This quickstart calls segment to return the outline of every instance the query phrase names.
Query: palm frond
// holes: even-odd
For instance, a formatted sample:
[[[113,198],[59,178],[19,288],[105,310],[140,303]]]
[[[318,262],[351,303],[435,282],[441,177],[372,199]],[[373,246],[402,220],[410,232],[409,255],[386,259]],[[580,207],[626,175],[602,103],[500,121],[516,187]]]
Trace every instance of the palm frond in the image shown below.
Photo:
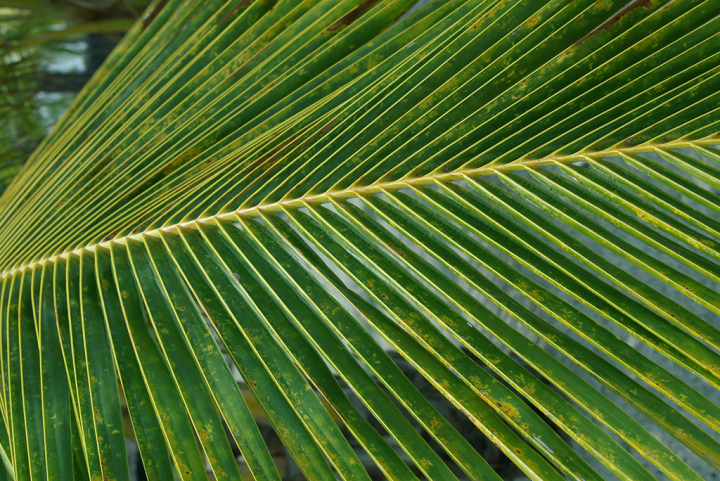
[[[397,351],[530,479],[602,480],[608,471],[621,479],[701,480],[701,473],[720,469],[720,334],[717,315],[720,311],[720,149],[720,3],[712,0],[644,1],[600,0],[436,0],[407,14],[415,0],[157,0],[132,28],[0,198],[0,388],[0,473],[14,479],[130,479],[125,437],[135,437],[148,479],[281,479],[285,470],[270,451],[248,403],[257,403],[305,479],[369,479],[372,464],[388,479],[501,479],[489,462],[408,378],[390,354]],[[685,447],[665,446],[652,424]],[[241,474],[237,453],[250,472]],[[124,408],[133,424],[124,428]]]

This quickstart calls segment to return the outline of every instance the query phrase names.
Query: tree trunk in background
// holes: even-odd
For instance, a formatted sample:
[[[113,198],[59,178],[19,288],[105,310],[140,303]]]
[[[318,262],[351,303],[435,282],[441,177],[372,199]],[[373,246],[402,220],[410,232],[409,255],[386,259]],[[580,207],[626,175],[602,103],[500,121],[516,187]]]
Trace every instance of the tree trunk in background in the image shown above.
[[[115,35],[93,34],[87,35],[87,49],[85,55],[86,71],[91,76],[101,65],[117,44],[124,34],[119,33]]]
[[[78,93],[91,77],[91,73],[50,73],[45,75],[41,82],[39,91],[48,92]]]

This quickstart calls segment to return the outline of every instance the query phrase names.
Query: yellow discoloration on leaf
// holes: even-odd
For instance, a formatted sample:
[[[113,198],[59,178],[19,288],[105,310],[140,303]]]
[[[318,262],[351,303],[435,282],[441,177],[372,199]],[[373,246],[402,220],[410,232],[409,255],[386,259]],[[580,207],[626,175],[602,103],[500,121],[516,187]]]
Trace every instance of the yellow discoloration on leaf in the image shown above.
[[[519,418],[519,411],[516,407],[509,403],[497,400],[493,400],[492,403],[495,408],[506,415],[511,418]]]

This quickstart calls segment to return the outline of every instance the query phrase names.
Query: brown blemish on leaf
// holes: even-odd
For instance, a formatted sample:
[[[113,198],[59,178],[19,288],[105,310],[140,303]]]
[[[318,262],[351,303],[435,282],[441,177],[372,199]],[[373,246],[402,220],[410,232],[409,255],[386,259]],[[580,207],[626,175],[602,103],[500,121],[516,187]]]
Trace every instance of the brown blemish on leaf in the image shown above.
[[[236,10],[244,6],[249,6],[252,4],[252,0],[241,0],[238,4],[233,7],[218,23],[218,25],[220,25],[227,21],[232,15]]]
[[[292,153],[297,154],[301,152],[310,145],[312,141],[331,131],[335,127],[336,120],[332,120],[331,122],[314,134],[307,140],[298,146]]]
[[[518,409],[511,404],[500,401],[494,401],[494,405],[503,413],[512,418],[518,417],[519,413]]]
[[[388,245],[395,253],[401,257],[404,257],[404,251],[401,249],[395,246],[391,243],[388,244]]]
[[[404,10],[402,11],[401,11],[399,15],[394,19],[392,23],[394,24],[395,23],[408,11]]]
[[[266,154],[261,157],[250,165],[250,168],[254,169],[258,166],[263,165],[266,171],[269,166],[273,165],[276,160],[283,156],[287,149],[298,137],[305,132],[302,131],[295,134],[281,143]]]
[[[618,13],[574,44],[576,46],[582,44],[586,39],[590,37],[598,34],[602,31],[610,28],[624,16],[631,11],[638,7],[643,6],[651,6],[652,4],[651,0],[635,0]]]
[[[323,135],[329,132],[334,128],[336,121],[337,120],[333,120],[320,130],[319,135]]]
[[[334,31],[338,29],[342,26],[347,26],[351,24],[366,10],[371,6],[380,0],[367,0],[362,3],[335,23],[328,27],[327,31],[330,32]]]

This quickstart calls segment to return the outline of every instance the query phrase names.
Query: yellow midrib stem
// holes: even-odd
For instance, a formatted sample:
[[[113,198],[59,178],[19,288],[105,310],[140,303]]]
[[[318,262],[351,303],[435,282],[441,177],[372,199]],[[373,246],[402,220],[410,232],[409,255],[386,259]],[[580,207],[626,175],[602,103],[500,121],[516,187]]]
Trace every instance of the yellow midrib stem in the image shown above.
[[[1,279],[59,258],[66,258],[71,254],[97,246],[105,247],[114,242],[120,242],[127,239],[141,240],[142,235],[159,236],[159,231],[170,232],[181,226],[190,227],[197,222],[205,223],[238,215],[253,215],[259,211],[268,212],[277,211],[284,207],[300,207],[305,203],[321,202],[331,197],[339,199],[377,193],[383,190],[397,190],[410,185],[417,186],[438,182],[450,182],[467,176],[490,175],[497,171],[507,172],[532,167],[540,167],[560,162],[569,163],[585,156],[599,159],[610,156],[617,157],[620,152],[629,153],[650,152],[658,148],[667,149],[688,148],[693,145],[713,145],[718,143],[717,138],[699,141],[678,141],[650,146],[643,146],[545,158],[536,160],[520,161],[499,165],[490,164],[474,169],[458,170],[451,172],[427,175],[415,178],[375,184],[336,191],[308,195],[294,199],[277,201],[273,203],[244,208],[207,217],[129,235],[76,249],[5,270],[0,275]]]

